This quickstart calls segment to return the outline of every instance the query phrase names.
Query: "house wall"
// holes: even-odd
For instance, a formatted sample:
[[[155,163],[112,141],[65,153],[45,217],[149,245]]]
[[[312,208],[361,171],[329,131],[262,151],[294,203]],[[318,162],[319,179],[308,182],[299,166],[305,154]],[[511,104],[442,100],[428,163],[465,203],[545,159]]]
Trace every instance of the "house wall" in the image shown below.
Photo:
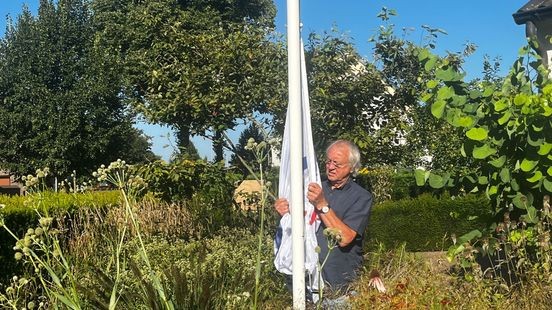
[[[552,43],[550,43],[551,38],[552,34],[552,20],[538,20],[533,22],[537,29],[537,37],[539,45],[540,55],[543,59],[543,63],[550,67],[552,64]]]

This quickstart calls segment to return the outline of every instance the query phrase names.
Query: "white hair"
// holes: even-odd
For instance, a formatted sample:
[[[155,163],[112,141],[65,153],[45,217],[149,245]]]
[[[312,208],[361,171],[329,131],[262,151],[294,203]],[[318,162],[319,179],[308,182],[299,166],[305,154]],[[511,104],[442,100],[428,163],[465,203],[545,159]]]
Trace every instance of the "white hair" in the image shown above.
[[[353,176],[357,176],[358,173],[361,166],[360,157],[360,152],[357,146],[352,142],[348,140],[340,139],[333,142],[328,146],[326,150],[326,154],[328,154],[328,152],[332,147],[337,146],[345,146],[348,148],[349,152],[349,163],[351,167],[351,171]]]

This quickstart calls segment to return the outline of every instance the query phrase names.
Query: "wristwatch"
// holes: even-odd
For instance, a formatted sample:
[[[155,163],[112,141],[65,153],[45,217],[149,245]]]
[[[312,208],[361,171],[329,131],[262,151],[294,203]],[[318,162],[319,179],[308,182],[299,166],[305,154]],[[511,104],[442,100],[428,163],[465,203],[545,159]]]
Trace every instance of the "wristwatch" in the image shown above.
[[[320,213],[321,212],[323,214],[327,214],[329,212],[330,208],[328,204],[324,205],[321,209],[318,209]]]

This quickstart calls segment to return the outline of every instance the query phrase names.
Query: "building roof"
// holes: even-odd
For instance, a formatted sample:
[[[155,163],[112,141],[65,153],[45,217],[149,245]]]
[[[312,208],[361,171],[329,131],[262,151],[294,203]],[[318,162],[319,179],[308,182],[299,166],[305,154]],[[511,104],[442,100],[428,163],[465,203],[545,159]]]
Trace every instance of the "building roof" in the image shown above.
[[[519,25],[527,23],[527,21],[535,21],[547,19],[552,17],[552,0],[531,0],[521,7],[518,11],[513,14],[514,21]]]

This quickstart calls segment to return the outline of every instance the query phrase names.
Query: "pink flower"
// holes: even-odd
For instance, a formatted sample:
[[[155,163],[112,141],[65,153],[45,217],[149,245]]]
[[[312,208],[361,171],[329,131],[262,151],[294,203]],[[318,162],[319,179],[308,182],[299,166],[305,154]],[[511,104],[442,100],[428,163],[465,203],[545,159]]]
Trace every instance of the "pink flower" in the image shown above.
[[[380,277],[380,273],[376,270],[372,270],[370,274],[369,286],[374,288],[378,290],[381,293],[385,293],[386,291],[386,289]]]

